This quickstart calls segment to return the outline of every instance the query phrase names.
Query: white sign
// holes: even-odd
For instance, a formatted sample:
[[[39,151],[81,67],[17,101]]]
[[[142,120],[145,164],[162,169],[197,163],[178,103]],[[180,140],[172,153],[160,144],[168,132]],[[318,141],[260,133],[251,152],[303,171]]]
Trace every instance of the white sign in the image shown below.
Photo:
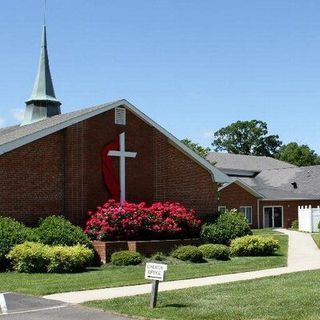
[[[166,270],[167,272],[167,266],[166,264],[150,263],[146,263],[145,274],[145,279],[162,281],[164,280],[164,276]]]

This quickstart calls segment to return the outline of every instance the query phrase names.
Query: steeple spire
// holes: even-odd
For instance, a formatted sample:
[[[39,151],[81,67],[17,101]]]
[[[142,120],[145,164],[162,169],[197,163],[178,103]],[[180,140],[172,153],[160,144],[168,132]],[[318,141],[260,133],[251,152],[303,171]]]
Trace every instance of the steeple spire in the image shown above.
[[[39,62],[38,69],[31,97],[26,102],[26,108],[24,118],[22,125],[26,125],[61,113],[60,108],[61,102],[56,98],[52,80],[50,71],[48,54],[47,45],[46,26],[44,25],[42,30],[41,47],[40,58]]]

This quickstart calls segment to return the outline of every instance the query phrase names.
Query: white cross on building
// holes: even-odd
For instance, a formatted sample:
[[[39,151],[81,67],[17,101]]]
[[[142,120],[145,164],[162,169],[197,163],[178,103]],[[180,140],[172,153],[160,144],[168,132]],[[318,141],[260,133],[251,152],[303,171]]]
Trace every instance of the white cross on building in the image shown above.
[[[124,132],[120,134],[120,146],[119,151],[115,150],[111,150],[108,152],[108,156],[115,156],[120,158],[120,164],[119,168],[120,174],[120,202],[122,205],[125,201],[125,188],[126,180],[125,159],[128,158],[135,158],[137,154],[137,152],[129,152],[125,151],[125,132]]]

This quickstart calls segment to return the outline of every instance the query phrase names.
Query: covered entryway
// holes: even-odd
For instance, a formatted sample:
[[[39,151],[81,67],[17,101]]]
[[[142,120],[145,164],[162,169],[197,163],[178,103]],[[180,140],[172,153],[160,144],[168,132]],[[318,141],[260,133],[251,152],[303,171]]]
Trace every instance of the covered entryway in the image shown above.
[[[283,226],[283,207],[281,206],[267,206],[263,207],[263,224],[264,228],[278,228]]]

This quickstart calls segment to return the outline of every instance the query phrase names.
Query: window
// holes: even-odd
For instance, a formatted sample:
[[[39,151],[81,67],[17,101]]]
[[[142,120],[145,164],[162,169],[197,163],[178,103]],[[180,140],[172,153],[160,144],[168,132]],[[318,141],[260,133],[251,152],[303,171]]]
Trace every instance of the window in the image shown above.
[[[250,206],[241,206],[240,209],[240,213],[244,215],[247,220],[249,224],[252,224],[252,207]]]
[[[120,125],[126,125],[126,109],[124,108],[118,107],[116,108],[115,109],[115,124]]]
[[[222,213],[226,212],[226,206],[218,206],[218,212]]]

